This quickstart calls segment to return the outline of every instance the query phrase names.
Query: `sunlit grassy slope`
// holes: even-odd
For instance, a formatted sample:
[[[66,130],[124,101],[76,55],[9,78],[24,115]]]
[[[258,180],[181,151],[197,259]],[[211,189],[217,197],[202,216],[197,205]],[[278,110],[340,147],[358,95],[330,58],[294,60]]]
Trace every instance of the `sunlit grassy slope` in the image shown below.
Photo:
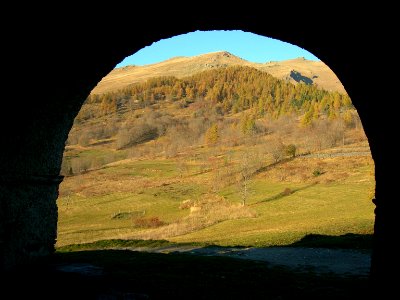
[[[245,150],[239,147],[230,149],[231,161],[227,163],[227,151],[209,154],[226,163],[216,168],[213,162],[206,165],[200,160],[186,158],[184,167],[180,158],[167,159],[158,157],[127,160],[120,161],[80,175],[66,177],[61,186],[58,202],[59,217],[57,246],[95,241],[105,239],[164,239],[176,242],[198,242],[222,245],[245,245],[264,246],[289,244],[310,233],[337,235],[348,233],[373,233],[373,205],[371,201],[375,184],[373,162],[371,156],[358,156],[322,158],[297,157],[261,171],[253,176],[249,185],[250,192],[246,205],[242,207],[237,184],[222,180],[223,184],[216,185],[225,175],[217,177],[218,173],[229,174],[235,173],[235,158],[241,157]],[[138,226],[138,219],[152,220],[157,219],[155,226]],[[97,151],[88,154],[83,151],[75,155],[98,155]],[[317,177],[312,174],[317,169],[323,173]],[[205,148],[198,148],[198,152],[212,151]],[[335,149],[341,153],[346,149]],[[265,160],[266,166],[272,162]]]

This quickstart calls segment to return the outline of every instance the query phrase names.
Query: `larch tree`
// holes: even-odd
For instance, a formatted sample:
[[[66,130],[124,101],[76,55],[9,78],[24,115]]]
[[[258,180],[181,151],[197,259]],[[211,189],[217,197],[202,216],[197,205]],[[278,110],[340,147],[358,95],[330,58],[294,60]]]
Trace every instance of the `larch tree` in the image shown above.
[[[213,124],[206,132],[205,136],[205,140],[206,144],[211,145],[215,145],[217,142],[219,138],[219,131],[218,126],[217,124]]]

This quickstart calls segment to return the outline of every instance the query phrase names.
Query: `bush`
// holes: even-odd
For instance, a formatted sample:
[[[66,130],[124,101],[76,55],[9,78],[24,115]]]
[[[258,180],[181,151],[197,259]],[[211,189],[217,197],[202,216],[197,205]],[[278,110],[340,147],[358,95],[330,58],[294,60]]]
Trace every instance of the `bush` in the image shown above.
[[[314,169],[313,173],[312,173],[314,177],[317,177],[323,174],[323,172],[319,169]]]
[[[290,156],[290,157],[294,158],[296,154],[296,146],[294,144],[290,144],[285,147],[285,151],[286,155]]]
[[[83,146],[85,147],[89,145],[92,138],[92,134],[91,133],[88,129],[87,131],[83,131],[79,137],[78,140],[79,145]]]
[[[144,211],[134,211],[132,212],[122,212],[114,213],[111,217],[111,219],[117,220],[128,219],[136,218],[144,215]]]
[[[282,193],[281,192],[282,196],[287,196],[293,193],[293,191],[289,188],[285,188],[283,192]]]
[[[72,171],[72,174],[81,174],[86,172],[90,169],[92,162],[92,160],[88,157],[78,157],[70,160],[70,168],[68,171],[68,172]]]
[[[161,221],[158,217],[150,217],[146,218],[142,217],[142,218],[135,219],[134,222],[135,227],[144,228],[156,228],[165,225],[165,222]]]
[[[137,144],[143,143],[154,139],[158,137],[158,132],[157,128],[149,124],[144,121],[140,121],[133,124],[128,124],[120,129],[117,136],[116,142],[116,146],[118,150],[127,148]]]
[[[180,204],[179,209],[183,210],[181,209],[187,209],[191,208],[194,204],[194,201],[190,199],[184,201]]]

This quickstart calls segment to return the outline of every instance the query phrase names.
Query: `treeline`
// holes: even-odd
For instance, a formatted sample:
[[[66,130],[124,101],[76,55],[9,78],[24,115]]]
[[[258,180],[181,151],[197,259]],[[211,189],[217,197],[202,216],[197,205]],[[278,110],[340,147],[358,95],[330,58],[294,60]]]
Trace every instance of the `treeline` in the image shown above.
[[[146,82],[133,84],[117,91],[99,95],[93,94],[87,98],[86,103],[99,105],[100,114],[109,114],[117,112],[121,107],[142,108],[156,103],[160,101],[177,101],[184,107],[194,102],[201,102],[209,108],[216,110],[221,115],[241,112],[251,108],[255,118],[260,118],[267,115],[276,119],[285,114],[304,114],[303,124],[306,125],[322,116],[327,116],[332,119],[336,117],[343,111],[353,106],[348,95],[322,90],[314,86],[302,84],[295,85],[275,78],[269,74],[250,67],[236,66],[205,71],[186,78],[180,79],[173,77],[159,77],[150,79]]]

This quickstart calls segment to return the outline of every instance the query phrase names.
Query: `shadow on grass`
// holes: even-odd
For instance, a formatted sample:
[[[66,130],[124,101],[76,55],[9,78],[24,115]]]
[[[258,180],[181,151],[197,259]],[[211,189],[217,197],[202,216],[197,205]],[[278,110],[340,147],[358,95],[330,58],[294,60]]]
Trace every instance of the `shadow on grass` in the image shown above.
[[[272,163],[266,166],[264,166],[255,171],[253,175],[256,175],[270,170],[278,166],[286,163],[291,161],[295,159],[294,157],[288,157]]]
[[[57,248],[57,252],[68,252],[86,250],[106,250],[111,249],[142,248],[153,248],[172,247],[195,246],[205,246],[204,244],[196,243],[176,243],[165,240],[137,240],[133,239],[129,240],[119,239],[111,239],[107,240],[101,240],[89,243],[75,244],[68,245]]]
[[[121,250],[130,249],[128,250],[143,249],[151,249],[193,247],[198,247],[203,248],[207,247],[220,248],[245,248],[254,247],[254,245],[238,246],[221,246],[210,243],[202,242],[198,242],[178,243],[165,240],[133,240],[111,239],[109,240],[101,240],[89,243],[65,245],[56,249],[58,253],[72,252],[88,250],[113,250],[117,249]],[[285,246],[287,247],[327,248],[336,249],[372,250],[372,234],[361,234],[347,233],[338,236],[315,234],[307,234],[300,240]]]
[[[368,280],[364,278],[351,277],[323,276],[312,273],[297,273],[281,267],[272,267],[264,262],[249,261],[225,257],[208,257],[183,254],[167,254],[136,252],[125,250],[96,250],[92,251],[63,252],[57,253],[48,261],[6,274],[3,281],[6,293],[11,292],[11,298],[42,299],[354,299],[367,298]],[[15,289],[12,284],[18,284]]]
[[[299,191],[305,190],[317,184],[318,183],[312,183],[310,184],[300,188],[289,190],[288,191],[286,190],[275,195],[257,202],[251,204],[248,206],[252,206],[260,204],[277,200],[282,199],[282,198],[293,194]]]
[[[373,234],[360,234],[348,233],[343,235],[337,236],[326,235],[316,234],[311,234],[305,235],[302,239],[287,246],[290,247],[307,247],[341,249],[372,250],[372,244]]]

